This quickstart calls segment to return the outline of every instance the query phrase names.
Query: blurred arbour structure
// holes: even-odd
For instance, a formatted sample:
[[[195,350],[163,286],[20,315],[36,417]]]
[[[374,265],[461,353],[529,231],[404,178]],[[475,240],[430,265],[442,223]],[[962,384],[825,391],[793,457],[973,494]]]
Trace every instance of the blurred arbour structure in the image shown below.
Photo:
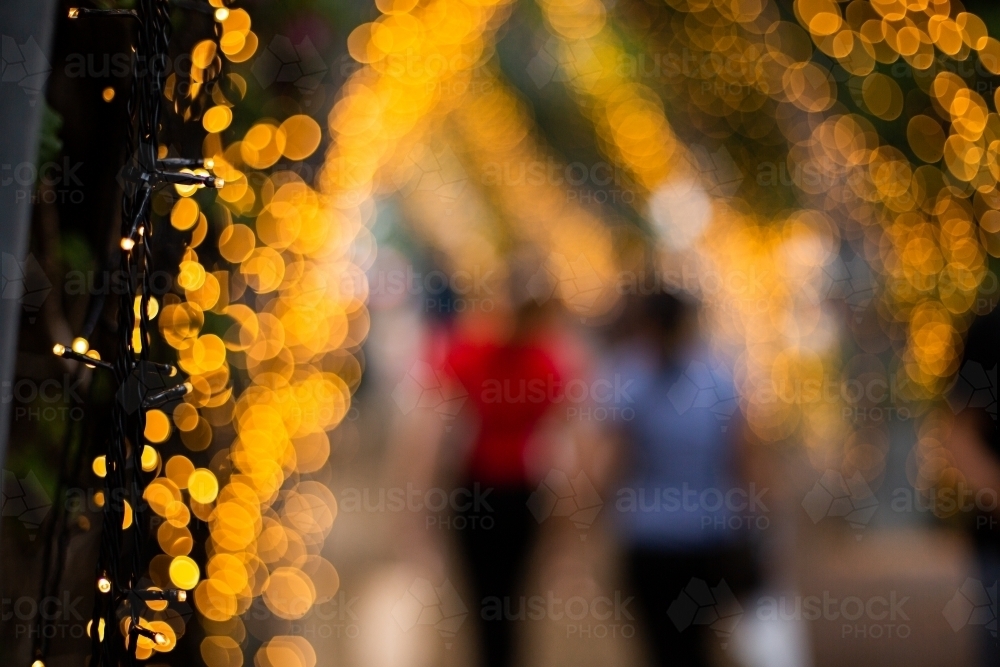
[[[725,148],[754,179],[744,179],[733,193],[713,191],[711,179],[697,187],[712,194],[714,215],[683,256],[699,255],[711,269],[705,275],[750,275],[751,268],[769,267],[761,281],[705,291],[707,307],[735,350],[746,350],[747,374],[741,388],[749,428],[763,441],[801,440],[811,447],[838,448],[849,442],[850,425],[821,416],[828,406],[760,400],[761,392],[795,355],[833,369],[840,351],[802,335],[818,327],[808,324],[773,335],[776,313],[800,323],[822,321],[815,313],[827,298],[843,298],[853,312],[850,330],[860,348],[884,334],[887,356],[892,356],[908,399],[938,404],[960,367],[963,337],[971,321],[993,307],[980,293],[1000,251],[1000,204],[996,152],[977,148],[993,145],[999,133],[998,98],[988,80],[1000,74],[1000,40],[989,34],[996,21],[995,2],[931,0],[925,2],[800,0],[735,3],[682,0],[627,3],[630,11],[615,13],[597,0],[538,0],[552,39],[527,72],[540,89],[551,80],[566,80],[581,111],[595,122],[608,158],[641,185],[637,198],[655,202],[682,172],[687,148],[675,135]],[[926,479],[959,479],[958,469],[938,470],[940,440],[924,435],[946,419],[937,407],[921,420],[917,450]],[[605,67],[604,62],[628,64],[633,56],[616,34],[631,30],[644,58],[652,45],[667,56],[650,67]],[[677,226],[672,215],[655,216],[651,217],[665,241],[687,241],[692,225]],[[760,178],[762,165],[794,165],[792,178],[781,184]],[[791,246],[819,249],[808,262],[788,262]],[[800,300],[787,285],[821,285],[815,296]],[[870,483],[885,462],[877,457],[866,475]],[[675,247],[665,254],[665,262],[677,261]]]
[[[804,321],[821,322],[804,311],[818,308],[817,299],[796,300],[786,294],[785,283],[795,286],[824,271],[824,262],[806,262],[803,269],[781,269],[785,239],[801,237],[803,247],[837,247],[849,229],[832,231],[833,222],[850,219],[852,227],[868,229],[871,236],[886,239],[881,245],[892,261],[871,268],[894,277],[901,288],[877,291],[872,298],[891,305],[898,342],[911,348],[902,358],[906,371],[932,394],[941,391],[959,356],[958,337],[969,318],[985,265],[983,247],[996,249],[1000,200],[986,200],[978,232],[972,210],[960,202],[980,186],[993,185],[989,151],[973,151],[959,139],[973,131],[981,136],[982,118],[972,112],[988,108],[979,95],[949,72],[935,69],[927,79],[938,83],[923,91],[923,114],[910,141],[915,155],[928,164],[919,166],[878,135],[866,114],[889,122],[899,117],[900,109],[881,109],[871,101],[904,99],[898,85],[876,70],[900,61],[921,72],[938,66],[934,48],[960,62],[981,51],[987,68],[1000,43],[986,36],[983,22],[944,1],[929,3],[855,2],[844,8],[835,2],[747,3],[738,14],[719,16],[716,8],[726,4],[672,0],[648,5],[677,16],[663,16],[686,30],[662,30],[658,33],[689,40],[670,45],[675,51],[705,54],[705,62],[744,62],[743,38],[760,46],[754,50],[766,56],[771,77],[757,77],[758,67],[736,68],[737,72],[692,72],[693,76],[733,84],[700,97],[707,108],[690,110],[688,117],[706,119],[708,107],[726,101],[733,120],[746,110],[731,90],[754,99],[773,98],[759,115],[773,124],[779,109],[789,135],[782,139],[774,129],[776,156],[792,153],[816,165],[821,191],[808,182],[795,184],[801,208],[796,215],[770,223],[783,233],[762,233],[766,215],[719,215],[719,221],[733,220],[713,228],[701,250],[717,266],[774,265],[773,277],[762,285],[763,295],[734,293],[731,301],[744,310],[733,315],[743,317],[751,363],[751,381],[771,381],[774,368],[801,349],[798,331],[784,332],[777,344],[753,345],[771,339],[778,313]],[[402,75],[385,65],[395,53],[376,53],[382,44],[403,44],[403,39],[372,40],[370,26],[359,31],[357,62],[368,63],[354,74],[355,85],[346,86],[329,126],[334,140],[320,184],[324,194],[336,202],[344,218],[366,219],[369,210],[356,202],[367,202],[374,183],[392,180],[377,177],[397,144],[423,134],[427,109],[456,109],[468,141],[503,157],[536,156],[528,141],[511,146],[498,139],[531,135],[508,130],[524,123],[515,95],[497,86],[495,93],[440,101],[440,91],[461,88],[445,84],[468,75],[477,59],[451,59],[451,69],[425,73],[421,86],[412,72]],[[142,288],[142,305],[135,312],[132,305],[149,258],[147,198],[157,176],[156,117],[159,107],[159,78],[133,79],[132,119],[137,125],[128,154],[138,155],[123,207],[123,232],[131,251],[123,254],[122,265],[130,278],[128,295],[121,298],[121,341],[114,369],[123,390],[114,417],[118,432],[109,446],[107,488],[125,491],[138,501],[141,482],[138,463],[143,421],[142,395],[158,372],[147,363],[148,349],[136,350],[131,334],[138,316],[141,342],[146,342],[148,290]],[[599,130],[612,161],[641,184],[643,199],[656,193],[676,164],[683,163],[684,146],[677,140],[656,91],[610,69],[599,77],[562,76]],[[567,234],[545,238],[544,234],[556,224],[533,224],[549,189],[530,184],[504,188],[506,211],[530,237],[549,247],[561,297],[588,310],[595,300],[574,298],[591,292],[582,286],[578,265],[610,269],[612,262],[593,262],[596,245],[610,251],[610,243],[587,243],[589,255],[579,253],[580,238],[603,240],[601,235]],[[545,19],[554,36],[545,49],[560,52],[549,64],[588,71],[595,53],[626,54],[601,2],[543,1]],[[429,30],[414,42],[417,53],[431,61],[449,50],[455,30],[436,15],[467,16],[463,43],[481,47],[506,18],[505,2],[482,2],[483,12],[447,11],[463,2],[404,3]],[[115,610],[139,575],[140,549],[124,550],[129,563],[118,562],[126,506],[109,492],[105,510],[105,547],[101,565],[109,568],[110,593],[100,598],[95,620],[115,621]],[[764,439],[787,439],[815,406],[751,402],[748,421]],[[136,12],[115,20],[139,20],[138,54],[154,58],[166,44],[165,33],[156,34],[155,24],[165,28],[164,2],[143,1]],[[832,76],[832,57],[863,93],[855,114]],[[816,442],[844,442],[844,427],[836,420],[816,419]],[[409,38],[410,21],[395,21],[389,11],[379,30]],[[933,115],[951,126],[952,144],[964,149],[941,162],[945,132]],[[905,197],[907,183],[926,181],[935,187],[917,202]],[[713,24],[738,27],[742,40],[710,38]],[[585,216],[571,207],[559,205],[559,231]],[[120,643],[93,641],[103,660],[120,654]],[[284,266],[274,249],[262,248],[256,265]],[[141,545],[144,519],[140,510],[130,545]],[[745,198],[760,207],[768,192],[758,188]],[[866,198],[862,205],[848,190],[856,178]],[[259,82],[282,79],[282,75],[257,69]],[[229,236],[250,236],[254,233],[246,226],[234,225]],[[556,74],[555,69],[540,78],[529,72],[539,88]],[[291,55],[272,48],[283,66],[292,63]],[[450,223],[443,237],[456,238],[462,231]],[[879,28],[907,21],[906,32]],[[682,94],[691,86],[671,85],[662,88]],[[940,255],[949,260],[939,266],[926,259]],[[584,258],[581,263],[555,261],[557,257]],[[861,292],[852,269],[850,291]],[[278,134],[262,125],[261,134],[273,139]],[[129,600],[135,628],[137,601]],[[634,128],[650,128],[654,131],[638,137]],[[696,14],[707,20],[686,21],[687,14]],[[766,310],[753,312],[765,295]],[[920,178],[897,178],[920,170]],[[786,9],[793,4],[796,25]],[[840,258],[831,251],[819,259]],[[925,277],[930,290],[914,277]],[[283,249],[282,238],[270,242]],[[981,164],[964,158],[983,157]],[[531,204],[519,209],[515,200]],[[825,357],[832,367],[833,351]],[[739,55],[724,49],[741,48]],[[129,455],[126,438],[134,445]],[[908,206],[905,216],[897,209]]]

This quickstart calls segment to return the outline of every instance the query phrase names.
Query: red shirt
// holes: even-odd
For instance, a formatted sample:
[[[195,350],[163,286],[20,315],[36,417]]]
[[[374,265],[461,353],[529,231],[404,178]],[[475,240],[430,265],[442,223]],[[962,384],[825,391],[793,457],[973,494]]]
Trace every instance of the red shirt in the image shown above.
[[[460,342],[453,346],[448,355],[448,363],[454,375],[469,394],[468,402],[479,417],[479,427],[466,470],[470,480],[500,486],[520,486],[528,483],[525,458],[528,445],[540,422],[555,402],[562,401],[563,381],[554,358],[541,344],[529,343]]]

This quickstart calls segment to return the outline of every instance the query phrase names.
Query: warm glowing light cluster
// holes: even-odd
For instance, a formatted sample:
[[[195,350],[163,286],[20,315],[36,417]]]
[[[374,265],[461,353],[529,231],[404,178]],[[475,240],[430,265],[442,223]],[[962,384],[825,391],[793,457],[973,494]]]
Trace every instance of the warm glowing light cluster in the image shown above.
[[[324,485],[303,477],[324,467],[331,447],[326,434],[344,418],[362,371],[355,354],[367,334],[368,320],[362,294],[340,277],[360,275],[349,250],[360,225],[330,216],[320,195],[292,171],[263,172],[281,159],[304,160],[318,149],[321,131],[317,122],[303,114],[254,124],[241,140],[228,141],[221,135],[232,123],[234,105],[246,94],[246,82],[237,74],[221,75],[222,58],[239,63],[251,57],[258,45],[247,13],[213,0],[221,37],[197,43],[192,52],[191,79],[182,93],[176,74],[169,78],[165,92],[185,118],[196,118],[198,100],[207,96],[213,102],[199,117],[209,134],[204,143],[204,167],[180,171],[221,178],[215,199],[222,206],[207,215],[195,197],[203,186],[176,185],[173,205],[153,204],[188,240],[178,268],[175,290],[148,304],[163,339],[177,353],[177,366],[187,377],[187,393],[175,407],[147,411],[141,460],[143,470],[155,474],[143,497],[160,520],[154,536],[163,553],[152,558],[147,576],[153,591],[169,589],[179,602],[190,597],[206,632],[200,651],[208,667],[241,664],[245,629],[239,617],[258,596],[276,617],[295,620],[335,595],[340,585],[336,568],[318,554],[338,512],[335,499]],[[184,620],[162,600],[150,599],[139,623],[135,653],[140,660],[173,649],[185,632]],[[257,663],[285,667],[313,667],[316,656],[305,640],[264,636]],[[204,561],[195,558],[194,518],[209,525]],[[203,243],[216,242],[223,262],[209,265],[198,252]],[[94,473],[107,475],[105,458],[93,461]],[[73,341],[73,350],[88,355],[86,340]],[[137,328],[133,336],[137,351],[144,343]],[[207,320],[225,325],[205,332]],[[125,529],[133,522],[130,508],[126,507]],[[186,453],[166,454],[182,446]]]
[[[647,86],[630,78],[617,66],[621,60],[622,46],[607,18],[604,4],[598,0],[540,0],[540,4],[547,24],[560,44],[560,63],[566,68],[571,87],[580,96],[583,108],[593,123],[607,154],[629,171],[647,192],[651,192],[667,180],[682,161],[678,159],[678,142],[667,119],[659,95]]]
[[[629,53],[603,3],[547,0],[541,3],[547,26],[559,45],[557,61],[582,110],[594,121],[605,153],[644,186],[655,226],[662,199],[675,204],[676,181],[692,175],[712,197],[701,202],[712,218],[693,249],[676,242],[675,230],[659,228],[665,242],[664,267],[694,274],[692,289],[705,300],[712,320],[735,351],[743,410],[753,431],[764,440],[802,439],[823,469],[837,462],[874,480],[885,468],[880,425],[856,429],[838,415],[847,407],[839,396],[817,401],[800,387],[840,378],[852,368],[837,350],[839,327],[822,303],[843,286],[845,267],[857,256],[866,275],[846,275],[872,292],[847,322],[860,347],[896,350],[897,365],[882,370],[905,401],[938,398],[958,371],[964,330],[991,303],[980,294],[988,276],[987,255],[1000,256],[1000,199],[997,194],[1000,123],[995,99],[985,99],[953,72],[1000,72],[1000,41],[988,35],[984,21],[948,0],[874,1],[795,0],[793,22],[784,19],[775,2],[734,3],[711,0],[667,0],[667,7],[640,10],[624,21],[637,42],[650,41],[658,53]],[[643,81],[655,81],[668,109],[710,147],[699,154],[677,148],[659,97]],[[922,441],[919,462],[934,461],[915,473],[922,480],[960,475],[945,462],[948,455]],[[871,119],[903,125],[916,162],[882,140]],[[688,169],[678,174],[664,168],[664,154]]]
[[[537,300],[556,295],[574,314],[596,318],[608,312],[621,296],[613,287],[619,266],[609,230],[597,214],[606,212],[593,205],[589,208],[575,199],[565,184],[526,175],[531,166],[554,165],[562,167],[534,138],[524,105],[497,76],[485,70],[476,89],[453,114],[465,144],[465,153],[480,182],[487,188],[512,236],[547,252],[543,275],[535,274],[527,287]]]
[[[367,333],[368,319],[362,296],[343,288],[342,273],[357,274],[350,255],[351,229],[325,213],[320,195],[292,171],[263,172],[281,159],[302,160],[314,153],[320,142],[320,126],[308,116],[294,115],[281,122],[262,120],[250,128],[241,140],[225,143],[221,134],[231,123],[232,111],[224,102],[207,110],[202,123],[209,132],[204,153],[226,185],[217,194],[227,211],[219,236],[219,254],[235,268],[205,269],[192,247],[184,258],[178,280],[187,298],[164,306],[160,328],[166,340],[178,350],[180,368],[189,373],[195,390],[172,414],[183,443],[194,452],[206,450],[220,432],[233,442],[214,455],[208,468],[196,468],[182,456],[159,482],[165,522],[159,535],[167,574],[176,586],[190,589],[207,634],[200,651],[208,667],[234,664],[247,631],[239,617],[258,596],[277,618],[298,619],[337,593],[339,574],[318,552],[338,513],[335,499],[323,484],[299,478],[322,468],[330,452],[327,431],[336,427],[350,408],[351,393],[360,380],[361,365],[354,355]],[[236,62],[257,45],[247,17],[234,9],[222,23],[224,31],[220,49]],[[316,662],[310,646],[272,638],[257,654],[257,663],[309,667]],[[186,489],[191,513],[208,523],[207,561],[203,573],[187,555],[192,545],[183,510],[174,504]],[[180,230],[205,216],[180,198],[170,217]],[[206,311],[227,318],[231,324],[220,334],[202,334]],[[249,382],[241,394],[234,393],[231,373],[241,373]]]
[[[822,374],[834,337],[819,335],[833,327],[820,316],[819,285],[815,285],[840,236],[822,213],[809,211],[768,221],[741,200],[727,201],[717,195],[727,185],[717,172],[706,177],[696,155],[679,146],[657,93],[639,81],[640,70],[627,66],[631,61],[600,3],[547,0],[541,3],[547,24],[560,45],[559,59],[582,110],[595,122],[604,152],[643,187],[649,218],[664,239],[665,251],[658,270],[672,275],[681,259],[694,276],[685,286],[703,299],[722,341],[736,348],[743,370],[739,378],[743,410],[753,431],[764,440],[781,440],[795,434],[802,425],[802,400],[762,400],[760,388],[817,370]],[[737,33],[762,18],[767,3],[738,10],[728,3],[700,3],[696,6],[676,2],[671,4],[699,21],[677,21],[676,30],[693,36],[682,52],[704,68],[716,66],[712,73],[694,68],[691,78],[717,76],[720,63],[736,57],[736,73],[746,73],[745,61],[753,53],[739,50],[750,45],[721,39],[722,32]],[[693,95],[692,117],[738,114],[756,109],[722,94],[726,86]],[[772,93],[809,111],[820,111],[815,99],[788,94],[788,86],[772,87]],[[771,57],[777,67],[782,61],[778,41]],[[750,276],[761,273],[761,280],[732,280],[725,277]],[[722,289],[708,289],[709,280],[715,280]],[[794,76],[811,77],[808,70]],[[763,29],[755,36],[760,43]]]
[[[947,61],[972,62],[992,75],[1000,71],[1000,42],[988,35],[984,21],[946,0],[911,2],[850,3],[844,15],[836,3],[797,2],[799,20],[817,46],[829,54],[834,42],[857,41],[881,63],[905,62],[917,88],[907,99],[914,112],[907,121],[907,142],[919,162],[913,163],[897,149],[882,144],[872,124],[856,114],[833,114],[814,130],[809,153],[830,166],[841,182],[823,195],[828,211],[838,205],[870,240],[864,255],[885,281],[879,311],[892,337],[903,340],[902,365],[914,398],[931,398],[945,390],[960,367],[963,334],[976,316],[990,308],[980,292],[987,281],[987,254],[1000,255],[997,149],[1000,145],[1000,118],[981,95],[950,70],[956,67]],[[921,426],[911,482],[920,490],[927,490],[931,479],[948,486],[965,481],[942,446],[942,413],[932,412]],[[890,120],[899,116],[902,95],[895,81],[870,73],[862,83],[863,105],[873,115]],[[865,72],[849,70],[859,78]],[[834,53],[843,65],[845,56]]]

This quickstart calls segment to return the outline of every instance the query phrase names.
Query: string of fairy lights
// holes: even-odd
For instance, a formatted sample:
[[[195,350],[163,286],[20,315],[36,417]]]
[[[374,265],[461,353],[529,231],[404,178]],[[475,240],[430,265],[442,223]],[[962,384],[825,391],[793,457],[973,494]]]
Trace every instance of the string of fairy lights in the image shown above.
[[[84,337],[77,337],[69,347],[57,343],[52,350],[58,356],[112,374],[118,387],[111,417],[113,425],[105,453],[93,465],[104,479],[104,489],[98,494],[103,516],[94,608],[88,628],[92,644],[91,665],[134,665],[138,659],[148,658],[153,650],[170,650],[177,639],[172,628],[164,622],[147,622],[140,616],[149,609],[164,609],[168,603],[185,603],[188,592],[182,588],[159,588],[142,584],[147,566],[148,511],[142,497],[159,455],[143,441],[149,412],[179,400],[193,389],[190,383],[173,384],[178,373],[173,365],[150,361],[150,324],[158,309],[149,279],[155,255],[151,203],[156,187],[163,185],[222,188],[224,181],[207,173],[204,159],[166,158],[159,144],[160,123],[165,67],[145,67],[145,63],[166,64],[169,54],[171,5],[212,14],[217,21],[228,17],[228,9],[200,3],[159,0],[140,0],[134,9],[70,8],[69,19],[85,21],[129,20],[134,26],[131,90],[127,108],[129,126],[125,154],[132,157],[124,170],[119,266],[125,285],[118,302],[118,341],[114,363],[103,360]],[[39,641],[34,667],[43,667],[48,644]]]
[[[297,619],[338,593],[339,575],[319,551],[336,515],[336,500],[321,483],[303,477],[323,468],[331,449],[326,433],[344,419],[361,376],[360,345],[367,333],[367,316],[359,281],[347,284],[330,276],[359,274],[353,263],[352,229],[324,213],[317,193],[279,159],[299,162],[315,152],[321,139],[318,123],[303,114],[254,122],[241,140],[227,140],[237,103],[247,92],[247,81],[237,72],[222,73],[222,60],[246,62],[259,45],[247,12],[210,0],[208,10],[218,24],[216,39],[199,41],[191,50],[191,71],[172,73],[137,91],[155,90],[146,104],[170,103],[182,121],[198,120],[206,132],[201,159],[173,158],[148,126],[137,129],[136,156],[125,171],[137,184],[126,192],[121,249],[141,287],[121,299],[120,336],[130,361],[114,417],[126,419],[125,460],[119,442],[93,462],[94,473],[106,481],[96,500],[105,510],[105,543],[128,543],[122,556],[102,550],[98,579],[98,604],[89,629],[97,658],[115,664],[172,651],[185,633],[184,605],[192,605],[205,635],[197,649],[209,667],[242,663],[248,635],[240,617],[258,597],[277,618]],[[140,271],[150,267],[153,218],[187,236],[174,287],[156,301]],[[315,652],[304,639],[281,635],[259,637],[258,664],[315,664]],[[55,351],[62,356],[125,374],[79,341]],[[162,341],[177,354],[176,367],[148,360],[155,318]],[[148,519],[156,526],[155,539],[161,553],[144,558],[150,552],[143,529]],[[223,335],[203,331],[208,320],[233,323]],[[150,41],[158,51],[140,57],[163,57],[167,43]],[[126,498],[117,513],[108,505],[122,490]],[[189,451],[167,457],[166,450],[178,443]],[[215,192],[215,204],[196,194]],[[142,123],[153,117],[145,112],[133,115]],[[161,170],[150,172],[150,158]],[[128,577],[130,589],[116,582]]]

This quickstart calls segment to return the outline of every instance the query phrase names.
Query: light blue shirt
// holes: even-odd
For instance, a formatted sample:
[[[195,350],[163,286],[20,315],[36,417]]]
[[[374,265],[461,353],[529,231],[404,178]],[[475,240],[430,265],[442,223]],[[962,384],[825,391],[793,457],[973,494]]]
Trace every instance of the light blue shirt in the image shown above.
[[[615,363],[616,380],[628,388],[622,397],[623,430],[628,445],[626,478],[609,501],[617,524],[625,541],[631,545],[681,551],[691,551],[736,542],[747,529],[744,515],[750,507],[747,488],[739,488],[736,482],[734,440],[727,426],[738,407],[731,372],[705,350],[696,350],[679,362],[663,368],[651,352],[633,347]]]

